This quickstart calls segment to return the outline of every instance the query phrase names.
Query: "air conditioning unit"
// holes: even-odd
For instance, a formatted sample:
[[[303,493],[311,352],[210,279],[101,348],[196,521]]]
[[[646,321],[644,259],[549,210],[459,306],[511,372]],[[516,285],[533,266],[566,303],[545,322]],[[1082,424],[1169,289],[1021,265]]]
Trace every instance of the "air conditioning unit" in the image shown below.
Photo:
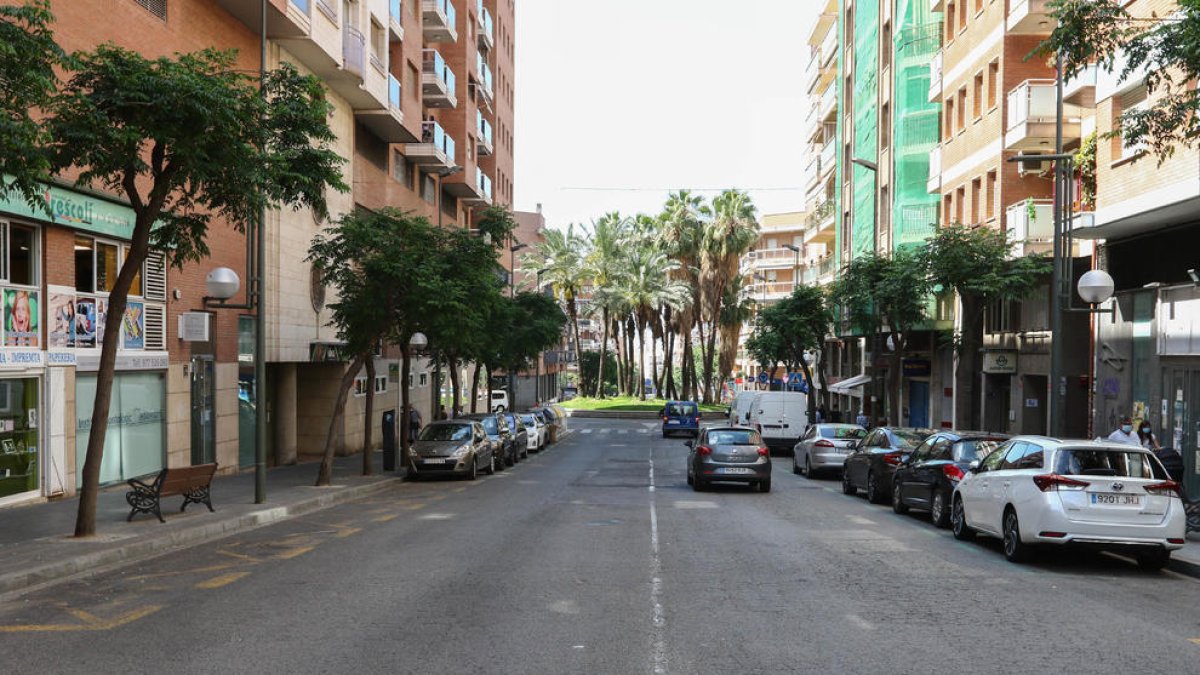
[[[1053,169],[1053,160],[1044,160],[1035,162],[1030,161],[1018,162],[1018,175],[1022,177],[1029,176],[1033,176],[1044,177],[1050,174]]]

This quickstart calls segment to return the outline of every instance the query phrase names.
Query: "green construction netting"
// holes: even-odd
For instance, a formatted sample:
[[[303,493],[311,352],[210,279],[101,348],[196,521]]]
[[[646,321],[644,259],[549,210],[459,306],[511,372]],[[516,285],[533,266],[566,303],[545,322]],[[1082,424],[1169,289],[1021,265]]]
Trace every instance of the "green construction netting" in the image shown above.
[[[939,195],[927,193],[930,152],[937,147],[939,139],[939,104],[927,102],[930,83],[930,60],[940,47],[941,13],[930,12],[928,0],[896,0],[895,15],[901,24],[895,34],[894,128],[893,229],[892,241],[895,248],[921,244],[937,228]]]
[[[873,159],[877,157],[878,95],[878,3],[869,1],[855,4],[853,43],[855,72],[853,81],[852,110],[854,125],[852,152],[855,157]],[[853,204],[851,232],[851,255],[855,256],[872,251],[874,247],[876,184],[875,173],[859,165],[852,165],[851,199]]]

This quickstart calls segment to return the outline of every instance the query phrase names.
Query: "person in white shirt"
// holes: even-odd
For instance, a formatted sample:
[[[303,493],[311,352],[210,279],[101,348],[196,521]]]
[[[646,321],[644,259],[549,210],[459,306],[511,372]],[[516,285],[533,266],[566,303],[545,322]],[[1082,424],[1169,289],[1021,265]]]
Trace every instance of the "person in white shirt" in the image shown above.
[[[1115,430],[1108,436],[1107,440],[1113,442],[1141,447],[1141,441],[1138,435],[1133,429],[1132,419],[1129,417],[1122,417],[1119,428]]]

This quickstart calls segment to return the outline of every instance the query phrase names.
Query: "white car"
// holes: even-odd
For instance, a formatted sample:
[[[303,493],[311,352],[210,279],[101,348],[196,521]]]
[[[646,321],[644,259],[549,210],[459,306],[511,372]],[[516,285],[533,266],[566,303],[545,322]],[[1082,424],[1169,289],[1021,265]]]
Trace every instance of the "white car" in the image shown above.
[[[518,415],[522,422],[526,427],[528,431],[528,450],[532,452],[538,452],[547,445],[549,432],[546,424],[540,417],[530,412],[525,412]]]
[[[1036,545],[1082,545],[1128,553],[1145,569],[1159,569],[1167,564],[1172,550],[1184,547],[1186,520],[1180,485],[1171,479],[1158,460],[1150,451],[1134,446],[1095,441],[1073,441],[1034,436],[1013,437],[971,468],[954,490],[950,523],[956,539],[970,540],[977,532],[1002,539],[1005,557],[1014,562],[1027,561]]]

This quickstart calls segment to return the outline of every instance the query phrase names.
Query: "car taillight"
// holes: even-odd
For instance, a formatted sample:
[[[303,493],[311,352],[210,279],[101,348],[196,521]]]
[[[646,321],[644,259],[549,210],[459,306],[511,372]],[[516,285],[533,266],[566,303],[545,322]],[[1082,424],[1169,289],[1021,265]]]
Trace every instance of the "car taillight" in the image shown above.
[[[667,422],[669,419],[669,417],[664,415],[662,418],[663,422]]]
[[[1163,482],[1145,486],[1144,489],[1147,494],[1162,496],[1170,496],[1173,494],[1183,499],[1182,485],[1173,480],[1168,480]]]
[[[1039,490],[1043,492],[1064,490],[1077,491],[1082,490],[1087,487],[1089,483],[1070,478],[1057,474],[1047,474],[1043,475],[1036,475],[1032,477]]]
[[[704,456],[711,455],[713,451],[711,447],[702,445],[701,446],[697,446],[696,450],[697,454]]]
[[[834,448],[836,446],[832,442],[822,439],[815,442],[814,445],[816,447],[830,448]]]
[[[701,416],[697,416],[694,418],[694,422],[697,424],[699,424],[701,420]]]
[[[955,482],[961,481],[965,474],[959,466],[955,464],[946,464],[941,467],[944,474],[950,481]]]
[[[896,451],[888,453],[882,456],[883,461],[891,466],[895,466],[899,465],[903,457],[904,453]]]
[[[762,446],[757,449],[757,455],[765,457],[769,455],[769,450],[766,446]]]

